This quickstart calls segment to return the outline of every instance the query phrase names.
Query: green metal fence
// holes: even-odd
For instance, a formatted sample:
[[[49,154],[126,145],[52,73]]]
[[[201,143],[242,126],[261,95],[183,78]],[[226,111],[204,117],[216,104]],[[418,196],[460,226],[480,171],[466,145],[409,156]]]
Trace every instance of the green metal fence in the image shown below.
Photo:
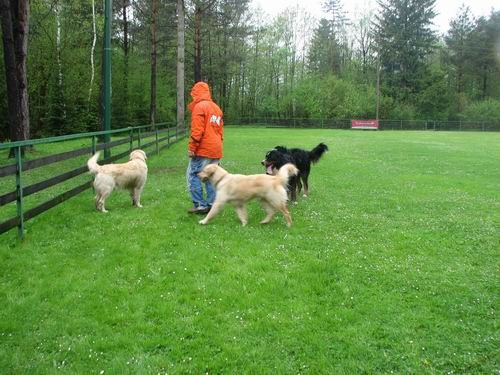
[[[26,171],[36,168],[86,155],[92,155],[96,152],[102,150],[110,156],[101,161],[101,163],[109,163],[125,157],[134,149],[147,149],[154,146],[154,151],[157,155],[163,149],[186,136],[187,128],[178,129],[173,123],[158,123],[158,124],[124,128],[105,131],[92,132],[6,143],[0,144],[0,151],[13,149],[15,157],[15,163],[0,167],[0,183],[4,177],[15,175],[15,190],[0,195],[0,207],[16,201],[16,215],[0,223],[0,234],[5,232],[17,226],[19,237],[23,239],[25,231],[25,222],[91,187],[92,183],[91,179],[46,201],[26,211],[24,207],[24,198],[30,195],[56,185],[87,172],[88,170],[86,164],[36,183],[25,186],[23,178]],[[73,140],[84,139],[89,141],[89,146],[65,152],[53,154],[32,160],[25,160],[22,155],[23,148],[39,145]],[[111,148],[129,143],[126,151],[111,155]],[[111,136],[118,139],[106,142],[100,142],[101,138],[107,140]]]

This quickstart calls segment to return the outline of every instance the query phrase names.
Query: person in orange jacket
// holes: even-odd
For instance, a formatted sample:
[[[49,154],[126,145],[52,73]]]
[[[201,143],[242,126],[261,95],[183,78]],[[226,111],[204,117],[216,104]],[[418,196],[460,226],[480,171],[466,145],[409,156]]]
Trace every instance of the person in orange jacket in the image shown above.
[[[203,214],[208,212],[215,199],[215,191],[213,186],[209,182],[205,182],[206,197],[204,197],[202,183],[197,174],[208,164],[218,164],[223,155],[223,113],[217,104],[212,100],[208,84],[204,82],[198,82],[192,87],[191,94],[193,100],[187,107],[192,113],[191,128],[188,146],[188,155],[190,159],[187,170],[187,178],[188,188],[194,205],[187,213],[198,213]]]

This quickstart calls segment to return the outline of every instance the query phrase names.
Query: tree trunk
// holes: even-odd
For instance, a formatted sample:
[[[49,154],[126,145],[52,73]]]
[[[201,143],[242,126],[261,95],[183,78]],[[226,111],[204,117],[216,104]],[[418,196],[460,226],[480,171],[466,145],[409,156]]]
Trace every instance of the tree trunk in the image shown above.
[[[202,58],[201,60],[202,44],[201,36],[202,20],[203,14],[213,5],[215,4],[216,0],[208,0],[202,7],[203,1],[194,1],[195,5],[194,16],[194,81],[198,82],[202,80]]]
[[[4,53],[3,52],[6,76],[7,95],[8,105],[10,137],[12,141],[15,139],[16,130],[20,122],[19,84],[18,86],[16,67],[16,59],[14,42],[13,31],[12,18],[9,0],[0,0],[1,8],[0,8],[2,19],[2,30]]]
[[[238,111],[244,115],[246,115],[247,110],[245,107],[246,98],[245,96],[246,76],[246,67],[247,65],[243,63],[243,61],[240,62],[241,81],[239,98],[240,98]]]
[[[257,84],[258,80],[257,76],[258,72],[257,68],[258,64],[259,48],[259,42],[260,32],[258,28],[256,35],[255,45],[255,49],[253,63],[253,79],[251,92],[252,100],[252,107],[251,112],[252,116],[256,116],[257,100]]]
[[[197,82],[201,81],[201,27],[202,9],[200,5],[196,3],[195,9],[194,28],[195,26],[194,35],[194,81]]]
[[[158,13],[157,4],[157,0],[152,0],[152,20],[151,24],[152,40],[151,63],[151,94],[150,117],[150,123],[155,125],[156,119],[156,90],[157,68],[157,44],[156,33],[157,11]]]
[[[129,0],[123,0],[122,9],[123,31],[123,42],[124,64],[124,72],[123,70],[124,78],[124,85],[123,89],[124,99],[124,108],[125,112],[124,116],[127,124],[128,124],[128,53],[129,55],[128,29],[127,8]]]
[[[93,35],[93,39],[90,57],[91,65],[91,78],[89,88],[89,94],[88,99],[89,109],[90,111],[90,106],[93,88],[93,86],[95,75],[95,69],[94,58],[96,42],[97,39],[96,22],[95,0],[92,0],[92,9]]]
[[[28,42],[29,20],[29,4],[28,0],[20,0],[17,2],[18,6],[17,25],[14,23],[14,34],[16,39],[15,44],[16,51],[17,77],[19,85],[20,117],[20,121],[17,133],[18,139],[29,139],[29,109],[28,94],[27,71],[27,54]]]
[[[211,33],[209,29],[207,33],[208,45],[208,73],[206,73],[207,82],[213,82],[214,78],[213,59],[213,52],[211,40]]]
[[[220,103],[221,109],[224,113],[227,107],[228,85],[228,74],[227,70],[228,66],[227,62],[228,60],[228,36],[226,32],[223,33],[222,52],[223,50],[222,57],[222,62],[221,66],[222,72],[222,83],[221,88],[222,90],[220,99],[219,100],[223,103]]]
[[[184,79],[185,72],[184,61],[185,47],[184,43],[185,33],[185,25],[184,4],[184,0],[177,0],[177,17],[178,21],[177,38],[177,128],[184,128],[185,105],[184,98]]]
[[[59,103],[61,106],[62,112],[61,125],[60,123],[61,134],[64,134],[66,126],[66,109],[64,97],[63,78],[63,74],[61,56],[61,26],[60,17],[61,7],[60,3],[55,5],[56,25],[56,58],[58,69],[58,82],[59,98],[61,99],[61,103]]]
[[[482,83],[482,99],[485,100],[487,96],[487,84],[488,72],[488,68],[486,64],[483,66]]]
[[[380,76],[381,72],[380,59],[380,54],[378,51],[377,56],[377,72],[376,91],[376,120],[379,120],[380,102]]]
[[[26,61],[27,54],[28,34],[28,23],[29,5],[28,0],[8,1],[10,0],[0,0],[0,6],[3,36],[4,55],[7,89],[9,118],[10,126],[9,128],[11,141],[25,140],[29,138],[29,116]]]

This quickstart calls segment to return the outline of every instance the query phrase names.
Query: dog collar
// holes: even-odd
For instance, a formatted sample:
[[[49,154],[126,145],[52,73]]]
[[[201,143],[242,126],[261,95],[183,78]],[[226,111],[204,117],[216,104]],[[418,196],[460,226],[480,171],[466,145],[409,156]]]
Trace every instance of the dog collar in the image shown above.
[[[224,177],[226,177],[226,174],[224,174],[224,175],[220,177],[217,181],[214,181],[213,185],[216,186],[217,186]]]

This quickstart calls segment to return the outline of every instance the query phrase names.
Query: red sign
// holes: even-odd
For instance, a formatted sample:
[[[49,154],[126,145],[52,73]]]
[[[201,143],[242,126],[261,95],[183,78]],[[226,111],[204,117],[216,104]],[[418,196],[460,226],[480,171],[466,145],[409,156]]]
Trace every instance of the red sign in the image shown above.
[[[377,130],[379,127],[379,121],[377,120],[351,120],[351,128],[354,129],[372,129]]]

